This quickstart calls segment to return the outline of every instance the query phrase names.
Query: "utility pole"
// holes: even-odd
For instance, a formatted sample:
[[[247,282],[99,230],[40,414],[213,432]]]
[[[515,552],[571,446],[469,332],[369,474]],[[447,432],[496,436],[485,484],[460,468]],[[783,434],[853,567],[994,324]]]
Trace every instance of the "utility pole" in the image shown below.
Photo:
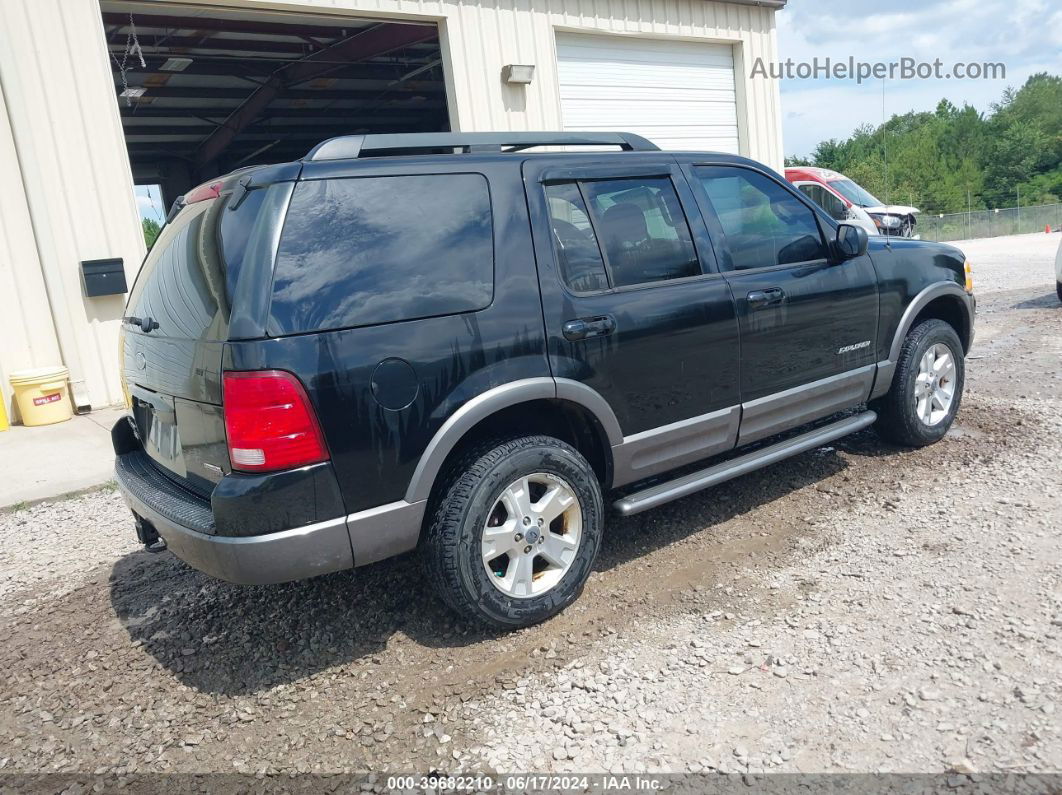
[[[889,178],[888,163],[887,140],[886,96],[886,82],[884,78],[882,80],[882,117],[883,121],[882,128],[882,141],[884,170],[885,192],[885,204],[889,205]]]
[[[1020,185],[1018,185],[1016,189],[1017,191],[1017,227],[1016,234],[1020,234],[1020,221],[1021,217],[1020,212],[1021,208],[1020,195]]]

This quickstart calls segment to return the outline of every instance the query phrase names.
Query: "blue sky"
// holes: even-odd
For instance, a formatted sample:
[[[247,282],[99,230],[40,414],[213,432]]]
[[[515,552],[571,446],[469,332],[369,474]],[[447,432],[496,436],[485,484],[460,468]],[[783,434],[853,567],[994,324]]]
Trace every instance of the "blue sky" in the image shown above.
[[[778,45],[781,60],[810,61],[816,56],[836,60],[891,61],[906,57],[928,62],[940,57],[946,71],[956,62],[1003,62],[1007,68],[1006,80],[931,80],[887,81],[885,87],[885,111],[888,116],[913,110],[932,110],[943,97],[960,107],[966,102],[985,112],[1008,85],[1019,87],[1032,74],[1041,70],[1062,75],[1062,4],[1057,0],[883,0],[873,3],[862,0],[841,3],[834,0],[791,0],[778,15]],[[782,102],[785,154],[808,155],[821,139],[845,138],[862,123],[882,123],[882,80],[872,80],[859,85],[854,81],[795,79],[782,81]]]
[[[135,190],[135,198],[141,217],[153,219],[161,225],[165,218],[166,210],[163,206],[158,186],[148,186],[136,185]]]

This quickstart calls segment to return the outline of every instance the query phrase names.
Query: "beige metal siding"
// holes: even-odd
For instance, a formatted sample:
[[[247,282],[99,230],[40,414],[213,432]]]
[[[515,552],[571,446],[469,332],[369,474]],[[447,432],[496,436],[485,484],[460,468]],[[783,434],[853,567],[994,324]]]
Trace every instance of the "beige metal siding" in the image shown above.
[[[12,371],[60,364],[61,360],[31,223],[31,218],[3,92],[0,85],[0,392],[9,417],[15,418],[8,377]]]
[[[5,311],[5,327],[20,322],[25,333],[6,334],[0,346],[0,364],[32,362],[55,353],[46,340],[57,338],[64,362],[78,381],[74,388],[96,407],[121,400],[116,352],[123,297],[84,299],[80,291],[79,262],[86,259],[122,256],[130,283],[143,255],[143,244],[97,0],[1,0],[0,5],[0,74],[14,146],[5,145],[0,124],[0,175],[20,175],[26,199],[20,220],[0,226],[0,253],[9,264],[0,266],[0,289],[14,283],[22,318]],[[718,42],[733,47],[740,152],[780,169],[783,164],[777,82],[748,79],[748,68],[756,57],[776,58],[774,10],[768,8],[703,0],[400,0],[290,0],[286,2],[210,1],[200,5],[430,20],[439,22],[452,126],[464,130],[559,129],[562,125],[555,34],[566,31]],[[534,64],[534,81],[527,87],[504,85],[500,71],[505,64]],[[51,318],[41,312],[41,284],[46,285]],[[0,297],[0,311],[12,303]],[[23,223],[28,209],[32,228]]]
[[[75,399],[99,406],[120,402],[116,337],[125,297],[83,298],[79,270],[81,260],[114,257],[124,258],[128,279],[135,274],[144,250],[108,62],[99,8],[95,0],[8,0],[0,4],[0,76],[31,217],[36,253],[25,243],[15,255],[20,268],[37,256],[47,286],[52,318],[66,366],[70,369]],[[48,321],[44,316],[31,325],[33,335]]]

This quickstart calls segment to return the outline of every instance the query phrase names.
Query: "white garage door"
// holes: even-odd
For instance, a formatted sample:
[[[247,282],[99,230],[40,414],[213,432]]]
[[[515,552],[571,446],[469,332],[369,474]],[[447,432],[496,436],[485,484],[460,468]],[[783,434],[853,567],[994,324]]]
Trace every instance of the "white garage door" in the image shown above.
[[[665,150],[707,150],[739,153],[733,50],[726,45],[617,36],[557,33],[557,46],[563,126],[569,130],[621,130],[643,135]]]

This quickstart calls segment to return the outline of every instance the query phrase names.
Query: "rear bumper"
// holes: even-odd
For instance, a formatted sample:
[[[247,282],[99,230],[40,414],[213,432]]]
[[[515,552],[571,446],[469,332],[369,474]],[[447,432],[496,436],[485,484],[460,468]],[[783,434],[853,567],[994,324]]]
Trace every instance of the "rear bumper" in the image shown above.
[[[119,489],[133,512],[152,524],[174,554],[194,567],[214,577],[240,584],[268,584],[306,578],[353,567],[353,555],[344,517],[298,528],[258,536],[232,537],[212,535],[184,525],[172,518],[174,511],[167,510],[163,513],[155,499],[148,505],[142,488],[127,468],[117,467],[116,472]]]
[[[238,584],[268,584],[303,579],[374,562],[413,549],[418,541],[425,503],[398,502],[300,527],[253,536],[222,536],[215,534],[209,502],[184,491],[155,471],[141,451],[118,455],[116,463],[117,484],[127,504],[136,515],[151,523],[170,551],[192,566],[214,577]]]

